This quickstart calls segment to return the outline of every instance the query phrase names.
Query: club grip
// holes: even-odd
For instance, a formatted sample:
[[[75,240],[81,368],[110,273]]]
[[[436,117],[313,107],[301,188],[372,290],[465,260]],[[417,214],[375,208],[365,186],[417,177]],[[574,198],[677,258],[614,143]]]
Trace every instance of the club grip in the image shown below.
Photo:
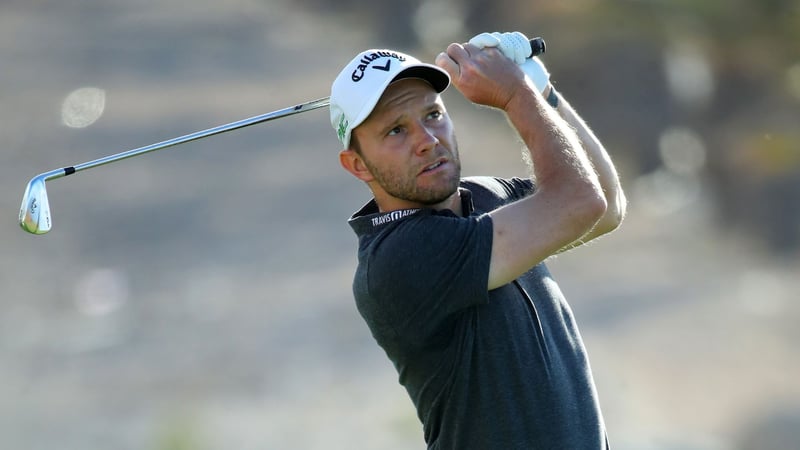
[[[529,40],[531,47],[531,53],[529,58],[545,53],[546,49],[546,45],[544,39],[540,37],[536,37]]]

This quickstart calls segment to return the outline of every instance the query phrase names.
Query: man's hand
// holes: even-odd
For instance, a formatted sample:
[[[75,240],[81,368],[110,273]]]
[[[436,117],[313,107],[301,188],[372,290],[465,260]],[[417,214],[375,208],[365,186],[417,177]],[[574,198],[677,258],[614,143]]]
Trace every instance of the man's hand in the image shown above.
[[[439,54],[434,63],[449,73],[453,84],[467,99],[474,103],[494,107],[505,110],[508,103],[520,89],[531,89],[525,79],[525,75],[515,63],[494,48],[481,49],[471,44],[461,44],[453,43],[448,46],[446,51]]]
[[[529,39],[523,33],[517,32],[511,32],[503,33],[496,32],[492,33],[482,33],[477,35],[470,39],[469,43],[479,48],[497,48],[504,55],[522,67],[524,73],[528,76],[540,92],[544,93],[549,83],[550,75],[542,62],[537,57],[529,58],[531,52]]]

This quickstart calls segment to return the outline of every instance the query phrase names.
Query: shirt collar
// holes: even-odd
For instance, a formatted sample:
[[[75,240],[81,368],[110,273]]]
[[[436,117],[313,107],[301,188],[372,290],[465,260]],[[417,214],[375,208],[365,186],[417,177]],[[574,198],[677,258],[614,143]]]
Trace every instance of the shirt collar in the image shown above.
[[[386,212],[380,212],[377,204],[374,198],[373,198],[351,216],[348,222],[355,232],[359,235],[375,232],[389,224],[413,215],[424,214],[431,214],[454,215],[451,210],[445,210],[439,211],[429,208],[418,208],[404,209]],[[463,187],[459,187],[459,195],[463,212],[465,217],[470,215],[474,210],[471,191]]]

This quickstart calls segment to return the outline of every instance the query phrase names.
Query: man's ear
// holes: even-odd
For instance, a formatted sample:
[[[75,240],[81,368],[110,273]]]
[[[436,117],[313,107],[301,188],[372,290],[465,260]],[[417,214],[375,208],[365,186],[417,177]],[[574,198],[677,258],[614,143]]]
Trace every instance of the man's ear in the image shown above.
[[[360,155],[352,149],[343,149],[339,155],[340,163],[343,168],[357,178],[365,182],[369,182],[373,180],[373,176]]]

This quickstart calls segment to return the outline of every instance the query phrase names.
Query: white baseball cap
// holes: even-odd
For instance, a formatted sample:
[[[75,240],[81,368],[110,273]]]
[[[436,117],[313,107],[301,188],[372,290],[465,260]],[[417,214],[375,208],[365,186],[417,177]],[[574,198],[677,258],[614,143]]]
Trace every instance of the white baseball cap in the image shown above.
[[[362,52],[352,59],[342,70],[332,84],[330,100],[330,115],[331,123],[345,149],[349,147],[352,130],[366,120],[378,102],[386,88],[394,81],[406,78],[419,78],[429,82],[438,94],[449,86],[450,78],[447,72],[435,65],[423,63],[414,57],[394,50],[384,49],[371,49]]]

